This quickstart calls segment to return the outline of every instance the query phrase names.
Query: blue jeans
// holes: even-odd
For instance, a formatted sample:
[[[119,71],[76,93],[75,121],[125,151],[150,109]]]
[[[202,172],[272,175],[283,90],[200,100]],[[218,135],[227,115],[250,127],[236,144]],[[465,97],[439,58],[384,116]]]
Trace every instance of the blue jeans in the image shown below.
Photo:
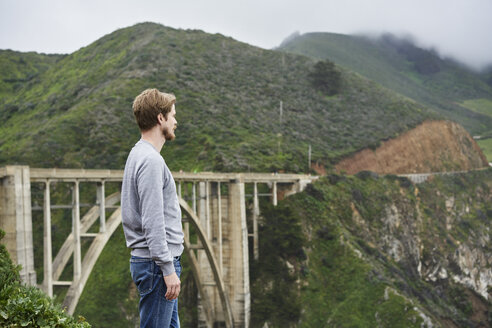
[[[159,266],[151,259],[131,256],[130,263],[130,269],[132,278],[138,289],[140,296],[139,308],[140,316],[140,328],[168,328],[166,327],[180,328],[178,313],[178,299],[172,300],[166,300],[165,295],[167,289],[163,278],[163,274]],[[181,266],[179,257],[174,259],[174,265],[176,273],[180,278],[181,272]]]

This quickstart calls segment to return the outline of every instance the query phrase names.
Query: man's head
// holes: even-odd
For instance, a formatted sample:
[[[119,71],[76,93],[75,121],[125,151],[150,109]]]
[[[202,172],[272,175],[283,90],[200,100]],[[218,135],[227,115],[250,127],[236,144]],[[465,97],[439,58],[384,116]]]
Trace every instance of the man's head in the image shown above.
[[[174,139],[174,130],[177,124],[175,117],[175,103],[176,99],[174,95],[161,92],[156,89],[146,89],[134,99],[133,106],[133,112],[137,123],[141,131],[144,132],[153,128],[157,125],[161,126],[163,134],[168,141]]]

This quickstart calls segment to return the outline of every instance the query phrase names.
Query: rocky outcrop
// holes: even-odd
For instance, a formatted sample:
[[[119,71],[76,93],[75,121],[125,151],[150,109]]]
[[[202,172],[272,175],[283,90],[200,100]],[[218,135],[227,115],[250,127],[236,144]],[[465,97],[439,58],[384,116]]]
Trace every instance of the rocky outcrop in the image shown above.
[[[282,201],[275,207],[264,208],[260,239],[263,243],[256,278],[253,282],[254,311],[260,327],[266,322],[276,327],[308,326],[315,327],[355,326],[362,327],[383,327],[488,328],[492,322],[492,287],[491,272],[492,248],[490,232],[492,215],[492,168],[462,173],[431,176],[425,183],[415,184],[406,178],[393,175],[381,177],[374,173],[367,172],[355,175],[330,174],[307,186],[303,192]],[[294,299],[300,299],[306,303],[284,310]],[[278,289],[264,288],[269,282]],[[299,295],[284,295],[293,290]],[[285,313],[294,314],[287,318]],[[260,312],[267,307],[268,312]]]
[[[352,233],[365,241],[374,251],[358,253],[374,266],[374,262],[370,260],[375,249],[382,253],[387,263],[394,263],[402,270],[396,275],[402,279],[403,290],[407,290],[406,295],[416,295],[420,299],[437,299],[444,298],[449,304],[433,314],[447,327],[489,327],[492,298],[492,253],[490,223],[491,216],[492,190],[491,173],[490,169],[485,171],[479,171],[447,177],[435,177],[428,183],[417,185],[401,183],[400,194],[392,193],[390,200],[376,216],[361,215],[362,206],[353,201],[351,205],[353,225],[346,226]],[[457,303],[468,315],[468,319],[455,318],[447,323],[446,318],[450,318]],[[421,280],[430,289],[426,291],[411,286]],[[462,290],[452,286],[463,286]]]
[[[397,263],[404,263],[409,273],[418,276],[426,281],[433,282],[450,279],[472,289],[490,302],[492,298],[488,290],[492,284],[492,254],[487,250],[490,242],[490,228],[484,224],[481,231],[470,230],[470,236],[463,241],[455,240],[452,236],[455,231],[460,228],[458,224],[460,221],[459,212],[449,211],[446,217],[446,222],[453,221],[457,224],[448,224],[446,228],[450,235],[450,240],[437,240],[423,237],[426,233],[429,224],[419,211],[418,207],[410,207],[405,202],[397,204],[392,204],[385,209],[386,214],[381,219],[382,225],[373,240],[377,247]]]
[[[492,256],[483,252],[481,248],[476,248],[467,244],[460,245],[453,256],[453,260],[458,264],[461,272],[452,275],[453,280],[475,290],[478,293],[488,300],[492,300],[492,298],[488,290],[489,286],[492,286],[492,269],[490,268],[492,264]],[[483,236],[488,240],[490,237],[489,233]]]
[[[464,171],[488,166],[488,161],[477,144],[462,126],[450,121],[426,121],[415,128],[393,139],[384,142],[376,149],[364,149],[339,162],[335,167],[338,172],[344,171],[349,174],[354,174],[360,171],[367,170],[383,174],[425,173],[449,171]]]

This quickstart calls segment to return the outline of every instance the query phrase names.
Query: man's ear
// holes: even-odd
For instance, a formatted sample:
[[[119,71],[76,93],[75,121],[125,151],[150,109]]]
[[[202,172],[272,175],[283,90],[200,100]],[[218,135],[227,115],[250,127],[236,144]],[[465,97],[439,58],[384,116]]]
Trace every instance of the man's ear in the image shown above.
[[[160,124],[166,121],[163,114],[161,113],[159,113],[157,117],[158,121],[159,125]]]

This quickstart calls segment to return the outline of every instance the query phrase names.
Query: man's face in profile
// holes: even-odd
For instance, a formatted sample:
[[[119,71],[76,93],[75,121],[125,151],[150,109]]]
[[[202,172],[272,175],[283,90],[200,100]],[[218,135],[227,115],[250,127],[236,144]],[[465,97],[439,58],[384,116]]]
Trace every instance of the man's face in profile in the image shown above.
[[[171,111],[169,112],[167,116],[167,120],[165,119],[162,130],[162,132],[164,136],[166,141],[175,139],[175,134],[174,132],[177,127],[177,125],[175,105],[173,104]]]

